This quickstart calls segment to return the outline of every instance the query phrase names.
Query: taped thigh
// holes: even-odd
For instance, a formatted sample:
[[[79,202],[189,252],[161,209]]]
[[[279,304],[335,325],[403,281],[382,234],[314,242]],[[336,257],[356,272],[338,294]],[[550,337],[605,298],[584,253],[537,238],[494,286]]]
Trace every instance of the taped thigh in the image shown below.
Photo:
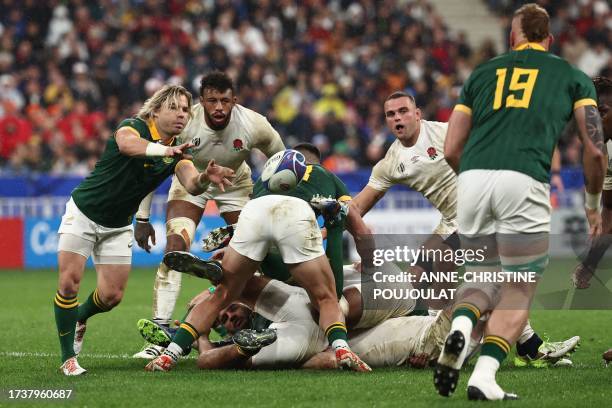
[[[195,235],[196,225],[194,221],[188,217],[179,217],[168,220],[166,224],[166,236],[174,235],[178,235],[182,237],[186,245],[187,251],[191,246],[192,242]]]

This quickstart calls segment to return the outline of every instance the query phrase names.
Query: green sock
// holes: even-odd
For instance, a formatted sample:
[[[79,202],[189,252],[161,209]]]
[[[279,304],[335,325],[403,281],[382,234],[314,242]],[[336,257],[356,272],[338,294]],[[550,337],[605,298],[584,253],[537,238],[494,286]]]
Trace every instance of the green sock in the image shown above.
[[[61,358],[63,362],[76,355],[73,348],[75,331],[78,312],[78,301],[76,296],[72,297],[64,297],[58,291],[55,296],[54,303],[54,308],[55,318],[61,349]]]
[[[346,325],[341,322],[335,322],[326,328],[325,333],[329,343],[331,345],[335,348],[337,344],[345,345],[345,343],[347,347],[347,332]],[[333,343],[336,342],[336,345]]]
[[[173,337],[172,341],[182,348],[183,352],[191,346],[193,342],[199,338],[199,334],[195,328],[190,324],[186,322],[183,322]]]
[[[90,317],[94,315],[99,313],[108,312],[111,308],[105,305],[100,299],[98,293],[97,287],[89,296],[86,301],[78,307],[78,316],[77,320],[80,322],[84,322]]]
[[[459,316],[466,316],[472,321],[472,325],[475,326],[481,314],[480,310],[477,307],[470,303],[460,303],[455,306],[452,316],[452,320]]]
[[[489,335],[484,338],[482,347],[481,352],[481,356],[489,356],[494,358],[501,364],[506,357],[510,350],[510,345],[506,340],[501,337],[492,335]]]

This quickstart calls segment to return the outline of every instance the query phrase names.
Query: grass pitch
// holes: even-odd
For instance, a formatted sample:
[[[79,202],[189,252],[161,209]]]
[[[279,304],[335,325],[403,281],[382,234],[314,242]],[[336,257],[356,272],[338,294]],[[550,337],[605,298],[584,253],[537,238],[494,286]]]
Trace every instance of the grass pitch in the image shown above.
[[[90,320],[82,354],[78,361],[89,371],[86,376],[73,378],[63,377],[59,372],[59,348],[53,313],[52,301],[56,290],[57,272],[52,270],[20,272],[14,271],[0,271],[1,305],[3,333],[0,337],[0,406],[86,406],[90,407],[161,406],[269,406],[382,406],[431,407],[446,404],[453,406],[475,406],[466,399],[465,391],[468,373],[463,371],[456,395],[449,399],[440,398],[434,391],[431,371],[401,368],[379,369],[368,375],[346,372],[308,372],[296,370],[270,371],[198,371],[193,358],[181,361],[177,369],[170,373],[147,373],[143,371],[144,361],[129,358],[143,344],[135,327],[137,319],[150,316],[154,269],[133,271],[123,302],[112,312],[96,316]],[[563,406],[608,407],[612,398],[612,367],[606,369],[601,362],[601,353],[612,346],[612,310],[602,311],[533,311],[532,324],[540,334],[556,340],[576,335],[582,336],[582,346],[572,357],[575,367],[551,369],[514,368],[509,357],[498,375],[498,381],[508,391],[517,392],[522,400],[503,403],[512,406],[558,407]],[[28,400],[15,401],[8,398],[9,389],[68,389],[73,389],[72,398],[61,401]],[[189,298],[204,288],[201,280],[185,276],[178,305],[185,305]],[[78,299],[84,300],[95,286],[95,272],[87,270]],[[569,263],[552,265],[547,272],[568,274],[574,264]]]

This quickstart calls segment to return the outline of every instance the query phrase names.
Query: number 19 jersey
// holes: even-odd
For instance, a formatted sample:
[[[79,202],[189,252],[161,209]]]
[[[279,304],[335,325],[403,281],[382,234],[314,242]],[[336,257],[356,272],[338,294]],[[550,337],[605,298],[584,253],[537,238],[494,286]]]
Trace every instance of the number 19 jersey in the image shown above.
[[[526,174],[541,182],[548,183],[552,155],[563,128],[571,118],[574,110],[585,105],[596,105],[596,93],[591,80],[581,71],[573,67],[566,61],[548,52],[538,44],[528,42],[505,54],[487,61],[476,68],[464,85],[455,109],[472,115],[471,133],[462,154],[460,164],[460,172],[475,169],[512,170]]]

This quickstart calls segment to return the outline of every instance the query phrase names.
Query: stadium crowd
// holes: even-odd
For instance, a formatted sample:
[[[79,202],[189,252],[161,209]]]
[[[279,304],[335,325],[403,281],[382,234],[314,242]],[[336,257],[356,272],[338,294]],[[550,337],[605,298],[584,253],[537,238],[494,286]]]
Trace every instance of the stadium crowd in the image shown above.
[[[308,2],[256,0],[183,1],[137,0],[64,1],[0,0],[3,11],[0,22],[0,171],[87,174],[103,150],[108,137],[123,116],[135,113],[138,106],[164,83],[183,84],[195,93],[202,74],[218,68],[237,80],[239,102],[267,116],[289,145],[299,141],[311,141],[323,151],[325,166],[334,171],[348,171],[378,162],[394,138],[385,128],[381,102],[392,91],[400,89],[413,93],[426,119],[447,121],[460,89],[473,67],[499,53],[491,41],[474,50],[469,46],[464,35],[451,36],[443,20],[426,0],[375,1],[371,0],[312,0]],[[612,60],[609,49],[612,43],[610,9],[605,0],[539,1],[551,11],[553,35],[558,39],[553,50],[590,75],[610,75]],[[487,0],[488,5],[507,22],[518,0]],[[580,162],[580,147],[576,138],[563,144],[563,163],[570,165]]]

